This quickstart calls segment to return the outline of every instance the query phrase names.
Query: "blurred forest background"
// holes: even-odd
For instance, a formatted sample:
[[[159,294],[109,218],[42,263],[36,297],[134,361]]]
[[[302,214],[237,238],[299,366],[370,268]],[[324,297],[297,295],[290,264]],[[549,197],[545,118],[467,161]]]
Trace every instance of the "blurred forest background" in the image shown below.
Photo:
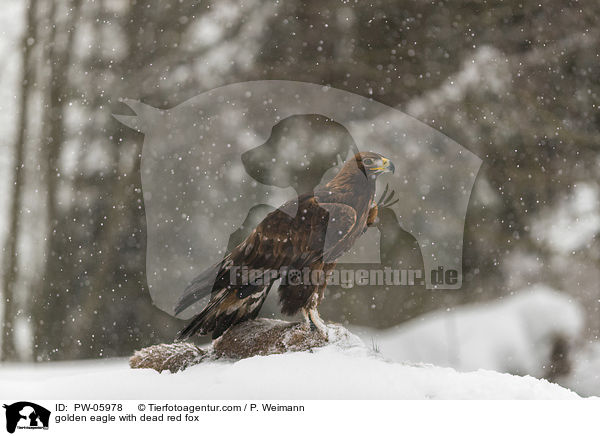
[[[1,280],[2,360],[35,361],[123,356],[142,346],[171,340],[183,323],[154,308],[146,287],[145,268],[146,230],[139,169],[143,136],[117,122],[110,114],[129,112],[120,99],[138,99],[154,107],[169,108],[216,86],[247,80],[287,79],[328,85],[368,97],[394,107],[439,130],[483,159],[468,211],[465,229],[463,290],[449,292],[429,291],[417,288],[385,293],[370,289],[332,290],[322,305],[325,319],[376,328],[390,327],[433,310],[503,298],[540,281],[571,296],[585,307],[585,331],[581,341],[596,341],[600,327],[600,245],[596,236],[600,231],[599,179],[600,173],[600,4],[596,0],[529,2],[507,0],[475,1],[262,1],[2,0],[0,47],[3,61],[0,67],[1,94],[0,217],[3,262]]]

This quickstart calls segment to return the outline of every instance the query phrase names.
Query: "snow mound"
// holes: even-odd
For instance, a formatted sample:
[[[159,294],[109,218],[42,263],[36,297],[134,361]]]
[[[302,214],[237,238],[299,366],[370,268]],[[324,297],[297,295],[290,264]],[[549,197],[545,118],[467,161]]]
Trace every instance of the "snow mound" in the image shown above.
[[[380,354],[365,346],[359,338],[340,326],[330,326],[330,344],[307,351],[253,357],[236,361],[225,360],[207,361],[175,374],[164,372],[160,374],[150,369],[129,369],[125,359],[7,366],[0,367],[0,382],[3,397],[47,399],[236,399],[572,399],[579,398],[576,394],[555,384],[528,376],[522,377],[482,370],[462,374],[453,369],[436,367],[432,365],[410,365],[385,361]]]
[[[562,344],[567,350],[582,334],[584,323],[584,312],[581,306],[567,295],[542,285],[536,285],[506,299],[486,304],[473,304],[446,311],[433,312],[397,327],[384,330],[361,329],[361,337],[366,341],[373,342],[384,356],[398,362],[426,362],[441,366],[447,366],[463,371],[473,371],[481,368],[514,374],[528,374],[537,377],[546,377],[551,372],[557,344]]]

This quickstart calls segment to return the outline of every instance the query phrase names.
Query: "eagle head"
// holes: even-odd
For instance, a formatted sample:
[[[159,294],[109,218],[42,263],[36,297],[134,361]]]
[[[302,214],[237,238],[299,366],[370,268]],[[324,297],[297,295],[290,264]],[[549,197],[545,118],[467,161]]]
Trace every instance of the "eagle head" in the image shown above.
[[[395,171],[395,167],[393,163],[387,158],[377,153],[371,152],[361,152],[356,155],[356,160],[360,168],[364,171],[366,175],[372,175],[376,176],[380,174],[389,172],[394,173]]]

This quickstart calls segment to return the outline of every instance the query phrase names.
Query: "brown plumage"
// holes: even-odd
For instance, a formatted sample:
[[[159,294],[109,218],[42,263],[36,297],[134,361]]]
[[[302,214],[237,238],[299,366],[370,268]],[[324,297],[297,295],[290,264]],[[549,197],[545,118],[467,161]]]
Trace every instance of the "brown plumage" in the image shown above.
[[[212,332],[215,339],[231,326],[257,316],[273,283],[284,275],[286,270],[302,271],[307,267],[311,273],[322,271],[323,277],[335,267],[336,260],[351,248],[358,237],[364,233],[369,225],[374,224],[377,214],[377,206],[374,202],[375,182],[378,175],[387,172],[393,172],[394,166],[389,160],[376,153],[362,151],[345,164],[334,178],[321,189],[288,202],[266,216],[250,235],[220,262],[202,273],[188,286],[175,309],[177,314],[210,295],[209,304],[178,334],[178,339],[184,339],[196,334],[202,335]],[[287,283],[279,285],[279,293],[282,312],[291,316],[301,310],[307,322],[312,322],[321,333],[325,334],[325,326],[316,309],[323,296],[326,285],[322,280],[305,282],[303,274],[293,282],[288,275]],[[242,267],[258,270],[262,283],[242,281]],[[381,199],[386,201],[387,187]]]

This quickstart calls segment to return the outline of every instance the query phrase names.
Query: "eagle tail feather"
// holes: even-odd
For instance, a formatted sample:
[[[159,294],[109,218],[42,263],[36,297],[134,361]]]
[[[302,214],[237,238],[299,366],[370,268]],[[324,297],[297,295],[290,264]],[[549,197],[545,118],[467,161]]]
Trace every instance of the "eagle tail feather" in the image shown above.
[[[256,318],[274,282],[274,281],[263,286],[256,292],[244,298],[238,298],[237,293],[240,291],[236,289],[223,289],[217,293],[204,310],[193,318],[189,324],[178,333],[176,340],[181,341],[189,338],[194,335],[204,335],[213,331],[212,339],[216,339],[220,336],[231,326],[242,322],[246,320]]]
[[[202,335],[206,334],[214,328],[216,323],[215,317],[218,308],[228,295],[227,291],[222,293],[215,299],[210,302],[198,315],[194,316],[190,323],[177,334],[176,340],[181,341],[187,339],[195,334]]]
[[[190,306],[211,294],[211,292],[227,285],[229,281],[229,273],[232,264],[228,256],[220,262],[213,265],[205,270],[196,277],[192,281],[186,288],[183,293],[175,308],[175,315],[178,315]]]

